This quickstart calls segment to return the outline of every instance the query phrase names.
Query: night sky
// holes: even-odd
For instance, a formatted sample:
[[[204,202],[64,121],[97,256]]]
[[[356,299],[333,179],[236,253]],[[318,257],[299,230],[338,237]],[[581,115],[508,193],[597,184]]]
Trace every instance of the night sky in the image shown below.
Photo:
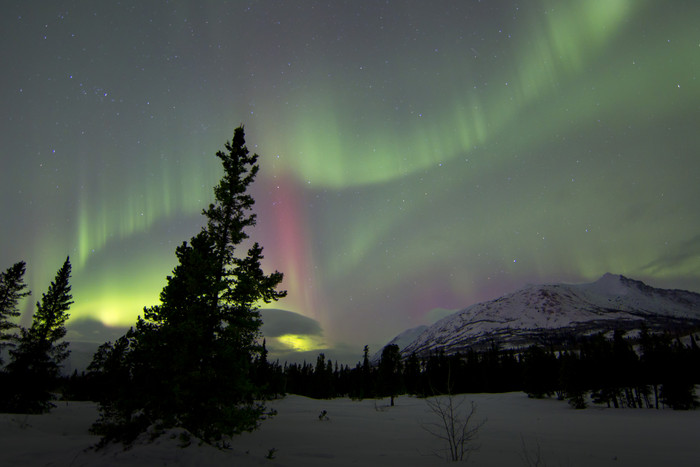
[[[266,272],[283,271],[288,297],[272,306],[282,311],[266,312],[267,345],[277,352],[307,350],[360,358],[365,343],[375,350],[399,332],[532,283],[593,281],[606,272],[622,274],[654,285],[700,291],[700,2],[626,0],[546,1],[346,1],[4,2],[0,21],[2,77],[0,92],[1,270],[24,259],[33,296],[25,303],[24,325],[67,254],[73,263],[70,338],[103,342],[114,327],[132,325],[145,306],[154,304],[175,262],[174,248],[204,225],[202,213],[222,172],[215,154],[243,123],[249,149],[260,154],[261,171],[253,189],[259,224],[249,233],[264,246]]]

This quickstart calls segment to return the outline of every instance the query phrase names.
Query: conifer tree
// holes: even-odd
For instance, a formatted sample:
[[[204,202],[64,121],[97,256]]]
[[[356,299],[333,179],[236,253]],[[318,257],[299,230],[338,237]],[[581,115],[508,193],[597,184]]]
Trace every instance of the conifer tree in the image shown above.
[[[19,326],[10,320],[18,317],[20,314],[18,306],[19,301],[31,293],[25,290],[24,276],[26,268],[26,263],[21,261],[16,263],[5,271],[0,274],[0,352],[7,346],[12,346],[11,340],[15,337],[13,330]],[[0,353],[0,366],[4,363]]]
[[[415,395],[424,393],[424,390],[421,379],[421,367],[420,362],[414,351],[408,358],[404,370],[404,382],[408,393]]]
[[[369,359],[369,346],[365,345],[363,348],[363,358],[361,368],[360,389],[359,398],[361,399],[367,397],[373,397],[374,393],[374,384],[372,370]]]
[[[330,360],[326,361],[324,353],[319,353],[313,375],[313,391],[312,396],[316,398],[328,398],[333,397],[332,378],[333,377],[332,370],[332,365],[329,369]]]
[[[571,352],[567,352],[560,355],[561,367],[560,365],[559,383],[566,396],[567,399],[572,407],[578,409],[585,409],[587,405],[585,398],[586,391],[585,388],[585,376],[583,373],[583,366],[579,357]]]
[[[540,346],[532,345],[524,352],[523,359],[523,389],[529,397],[536,398],[542,398],[553,395],[556,389],[557,383],[557,364],[556,357],[550,352],[548,352]]]
[[[223,166],[224,175],[214,190],[215,201],[203,211],[208,223],[189,243],[185,242],[175,250],[178,262],[160,296],[160,305],[144,309],[144,318],[139,318],[127,358],[132,379],[117,403],[104,407],[101,422],[94,428],[105,435],[125,440],[157,421],[167,426],[181,425],[206,441],[218,442],[223,436],[254,429],[264,412],[264,406],[252,400],[258,392],[251,378],[251,365],[261,349],[259,343],[261,319],[256,305],[283,297],[287,293],[275,290],[282,280],[282,273],[264,274],[261,269],[262,247],[256,242],[243,255],[238,249],[248,236],[245,229],[255,225],[256,217],[251,211],[255,200],[247,192],[259,169],[256,154],[250,155],[245,145],[243,127],[235,129],[233,140],[225,144],[226,152],[220,151],[216,154]]]
[[[677,338],[670,350],[670,357],[666,361],[666,374],[663,383],[661,387],[660,396],[662,402],[675,410],[685,410],[696,409],[700,404],[695,393],[695,380],[692,375],[691,358],[690,360],[691,352]]]
[[[379,365],[379,374],[381,391],[382,395],[390,397],[390,404],[393,408],[395,404],[394,398],[401,392],[402,380],[401,382],[402,370],[401,357],[398,345],[394,344],[390,344],[383,348],[381,358]]]
[[[8,366],[8,379],[11,385],[10,391],[12,395],[7,402],[11,411],[34,413],[46,412],[52,407],[50,391],[54,388],[62,367],[62,363],[69,356],[68,342],[60,342],[66,334],[65,324],[69,317],[68,311],[72,302],[71,288],[69,281],[71,270],[70,261],[68,257],[57,273],[56,277],[42,297],[33,316],[32,324],[29,329],[22,328],[17,341],[17,347],[10,351],[11,360]]]

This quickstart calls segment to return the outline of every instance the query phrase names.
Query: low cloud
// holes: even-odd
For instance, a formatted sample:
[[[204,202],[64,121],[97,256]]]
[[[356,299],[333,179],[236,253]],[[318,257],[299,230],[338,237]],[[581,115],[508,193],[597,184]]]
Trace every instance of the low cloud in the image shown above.
[[[331,349],[325,340],[322,328],[319,322],[311,318],[290,311],[278,309],[260,309],[263,322],[261,331],[266,340],[270,360],[276,360],[292,362],[300,362],[304,360],[315,362],[317,355],[322,353],[346,363],[357,358],[353,355],[361,351],[350,352],[345,349]],[[84,370],[90,362],[98,346],[108,341],[113,342],[127,332],[128,327],[116,327],[108,326],[98,320],[90,318],[70,319],[67,324],[68,332],[66,338],[70,343],[71,354],[64,370],[69,373],[74,369]]]
[[[116,327],[108,326],[98,320],[90,318],[80,318],[78,319],[71,319],[66,323],[67,333],[66,340],[73,342],[84,342],[101,344],[110,341],[114,341],[126,333],[129,327]]]
[[[321,326],[319,322],[313,319],[294,312],[278,309],[260,309],[263,322],[261,331],[266,338],[275,338],[286,335],[295,335],[320,336],[323,334]]]
[[[669,252],[644,266],[640,269],[644,272],[652,274],[664,274],[678,271],[700,273],[700,236],[699,234],[673,249]]]

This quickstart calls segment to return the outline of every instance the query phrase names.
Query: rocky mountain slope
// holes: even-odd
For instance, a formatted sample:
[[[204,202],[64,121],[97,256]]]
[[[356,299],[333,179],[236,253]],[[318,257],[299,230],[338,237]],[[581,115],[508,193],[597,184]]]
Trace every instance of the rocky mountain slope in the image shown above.
[[[594,283],[539,285],[529,286],[494,300],[473,305],[441,320],[418,333],[415,329],[401,334],[390,343],[398,343],[404,356],[414,353],[423,357],[439,351],[450,354],[471,349],[480,350],[495,343],[504,348],[524,347],[536,343],[562,343],[575,336],[604,332],[618,328],[628,331],[638,330],[644,322],[651,331],[667,331],[687,333],[700,327],[700,294],[680,290],[658,289],[620,275],[606,274]],[[409,343],[404,343],[411,332],[419,334]]]

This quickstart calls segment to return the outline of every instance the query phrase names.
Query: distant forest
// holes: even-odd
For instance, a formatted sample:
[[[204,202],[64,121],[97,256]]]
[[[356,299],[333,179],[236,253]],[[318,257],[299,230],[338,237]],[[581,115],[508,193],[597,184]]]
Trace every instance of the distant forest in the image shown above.
[[[697,408],[699,404],[695,392],[695,384],[700,384],[700,348],[692,334],[687,345],[667,334],[651,334],[644,328],[638,339],[625,339],[621,331],[615,331],[611,340],[600,334],[581,339],[569,348],[556,350],[536,345],[520,350],[502,350],[494,345],[488,351],[451,355],[439,353],[421,360],[415,354],[403,359],[396,344],[384,347],[378,365],[370,364],[369,349],[365,346],[363,359],[353,367],[338,364],[319,353],[315,363],[281,363],[268,361],[265,349],[251,366],[250,379],[258,389],[258,397],[265,399],[294,394],[320,399],[347,397],[358,399],[390,397],[392,401],[401,394],[422,397],[445,394],[525,391],[532,398],[557,397],[577,409],[584,409],[591,403],[617,408],[668,408],[684,410]],[[109,348],[103,346],[86,373],[74,375],[64,381],[67,398],[99,400],[109,396],[111,388],[118,386],[119,372],[111,372],[104,354]]]

